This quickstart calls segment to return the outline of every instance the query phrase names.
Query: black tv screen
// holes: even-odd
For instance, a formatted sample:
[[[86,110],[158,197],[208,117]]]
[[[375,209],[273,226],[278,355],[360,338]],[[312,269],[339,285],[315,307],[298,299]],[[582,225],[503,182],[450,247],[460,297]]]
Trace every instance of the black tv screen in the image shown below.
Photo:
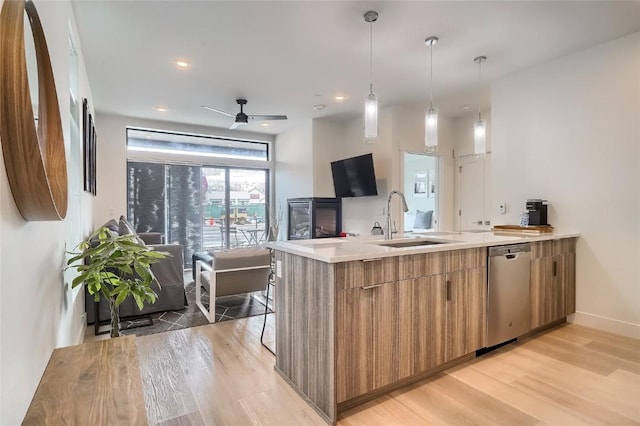
[[[364,155],[331,162],[331,166],[336,197],[341,198],[349,197],[372,196],[378,195],[372,154],[366,154]]]

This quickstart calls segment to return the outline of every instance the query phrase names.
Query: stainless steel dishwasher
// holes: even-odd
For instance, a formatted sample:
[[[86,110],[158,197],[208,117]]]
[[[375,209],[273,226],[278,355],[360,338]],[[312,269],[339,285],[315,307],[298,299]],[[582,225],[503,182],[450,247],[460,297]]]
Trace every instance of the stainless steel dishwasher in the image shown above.
[[[488,347],[505,342],[527,333],[530,329],[530,243],[489,247],[488,256],[488,294],[487,313]]]

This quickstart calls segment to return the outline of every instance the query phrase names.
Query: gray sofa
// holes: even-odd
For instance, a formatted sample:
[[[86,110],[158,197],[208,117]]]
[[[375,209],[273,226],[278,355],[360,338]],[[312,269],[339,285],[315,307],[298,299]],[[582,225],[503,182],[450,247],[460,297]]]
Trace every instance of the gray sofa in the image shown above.
[[[172,255],[152,265],[151,269],[157,280],[152,286],[158,297],[154,304],[146,304],[142,310],[138,308],[133,299],[129,298],[120,305],[120,316],[123,320],[129,317],[144,315],[158,312],[183,309],[187,304],[185,290],[183,270],[184,266],[183,253],[183,246],[178,244],[162,244],[162,233],[136,233],[123,216],[119,223],[112,219],[104,225],[113,232],[121,235],[134,234],[148,246],[160,251],[168,252]],[[87,323],[95,323],[95,310],[94,297],[85,291],[85,307],[87,315]],[[101,322],[110,319],[109,303],[103,297],[99,304],[99,318]]]

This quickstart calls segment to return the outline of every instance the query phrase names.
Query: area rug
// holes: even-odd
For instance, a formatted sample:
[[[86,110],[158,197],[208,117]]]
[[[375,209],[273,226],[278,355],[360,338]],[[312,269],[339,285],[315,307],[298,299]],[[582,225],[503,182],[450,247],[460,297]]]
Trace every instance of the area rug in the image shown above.
[[[195,284],[192,280],[185,288],[188,304],[185,309],[178,311],[170,311],[151,314],[150,316],[153,323],[149,325],[149,317],[130,320],[121,320],[121,334],[141,336],[154,334],[162,332],[187,328],[208,324],[207,320],[195,304]],[[261,292],[221,297],[217,298],[215,309],[216,322],[221,322],[265,314],[265,298]],[[202,298],[203,305],[209,307],[209,296],[203,289]],[[274,312],[270,308],[268,312]]]

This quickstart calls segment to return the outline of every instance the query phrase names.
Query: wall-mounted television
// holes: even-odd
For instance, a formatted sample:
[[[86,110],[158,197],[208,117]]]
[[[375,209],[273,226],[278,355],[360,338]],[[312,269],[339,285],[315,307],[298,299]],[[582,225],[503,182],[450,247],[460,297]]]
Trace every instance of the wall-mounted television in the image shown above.
[[[378,195],[372,153],[331,162],[331,166],[335,192],[335,196],[341,198],[349,197],[372,196]]]

